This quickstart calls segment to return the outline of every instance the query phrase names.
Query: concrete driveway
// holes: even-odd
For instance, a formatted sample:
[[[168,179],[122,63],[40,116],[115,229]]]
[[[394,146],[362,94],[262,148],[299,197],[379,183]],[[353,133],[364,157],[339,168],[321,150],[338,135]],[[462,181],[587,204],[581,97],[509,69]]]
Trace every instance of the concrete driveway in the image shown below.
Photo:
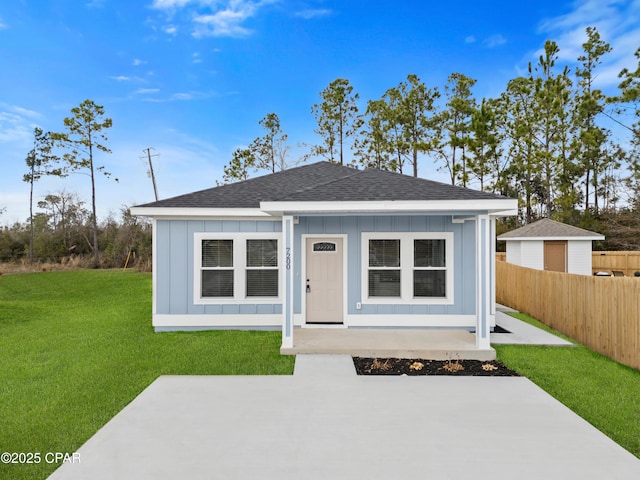
[[[349,365],[349,357],[300,358],[294,376],[202,376],[160,377],[79,449],[81,463],[62,465],[50,479],[138,479],[333,479],[546,479],[640,479],[640,461],[528,380],[516,377],[358,377]]]

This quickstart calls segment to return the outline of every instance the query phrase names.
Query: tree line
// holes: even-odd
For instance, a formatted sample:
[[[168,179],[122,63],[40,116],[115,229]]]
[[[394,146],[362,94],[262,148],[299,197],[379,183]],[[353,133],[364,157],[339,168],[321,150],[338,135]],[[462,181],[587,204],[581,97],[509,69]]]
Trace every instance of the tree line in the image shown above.
[[[426,86],[415,73],[384,92],[381,98],[369,100],[363,105],[348,79],[338,78],[320,92],[320,101],[311,108],[320,142],[308,147],[306,154],[296,161],[316,158],[361,167],[371,167],[417,176],[424,166],[435,166],[446,174],[451,184],[476,188],[520,199],[521,214],[504,229],[545,217],[589,228],[598,228],[604,215],[617,215],[620,222],[636,221],[640,205],[640,165],[638,158],[640,143],[640,121],[638,107],[640,96],[640,47],[635,54],[638,64],[635,70],[622,69],[617,94],[608,96],[595,86],[601,64],[612,49],[595,27],[589,27],[574,71],[558,63],[560,47],[549,39],[536,62],[529,63],[527,73],[508,82],[504,91],[495,98],[476,99],[472,93],[477,80],[457,72],[450,74],[442,88]],[[247,147],[237,149],[225,169],[224,182],[247,179],[252,172],[268,170],[272,172],[290,167],[287,135],[282,131],[277,113],[270,113],[259,122],[266,132]],[[627,135],[622,142],[618,141],[606,124],[613,124]],[[635,240],[636,248],[640,248],[640,240]],[[631,111],[634,120],[627,121]]]
[[[303,145],[306,153],[292,160],[292,148],[276,113],[269,113],[258,122],[265,132],[247,146],[234,150],[218,184],[244,180],[257,172],[277,172],[314,158],[364,168],[371,167],[417,176],[426,165],[444,171],[451,184],[476,188],[519,199],[520,215],[500,224],[500,232],[545,216],[603,233],[608,237],[601,249],[640,249],[640,47],[635,54],[638,64],[634,70],[622,69],[616,95],[606,95],[594,84],[604,57],[612,51],[594,26],[588,28],[576,70],[558,64],[560,47],[549,39],[537,61],[528,65],[527,74],[510,80],[498,97],[477,99],[472,95],[476,80],[458,72],[450,74],[442,88],[426,86],[415,73],[364,105],[348,79],[338,78],[320,92],[320,101],[311,107],[320,141],[315,145]],[[47,132],[35,127],[33,148],[27,153],[24,180],[30,184],[30,217],[27,225],[18,224],[0,230],[0,260],[90,258],[93,266],[120,266],[133,253],[151,258],[151,225],[123,210],[119,221],[112,216],[99,223],[96,214],[95,176],[112,174],[96,161],[96,153],[110,153],[106,131],[113,125],[102,106],[86,99],[65,118],[61,132]],[[72,173],[84,173],[91,183],[91,202],[89,207],[75,195],[64,191],[47,196],[35,205],[42,210],[34,214],[34,191],[37,181],[47,175],[64,177]],[[627,140],[619,144],[606,122],[627,133]]]
[[[127,208],[123,209],[119,220],[112,215],[99,223],[96,213],[97,208],[95,182],[97,175],[112,176],[103,166],[96,162],[96,152],[112,153],[106,144],[108,140],[106,130],[112,126],[112,120],[105,116],[104,106],[96,105],[92,100],[86,100],[71,109],[71,115],[63,120],[64,129],[59,132],[46,132],[37,126],[34,130],[33,147],[26,156],[26,172],[22,179],[30,185],[29,208],[29,218],[26,225],[18,223],[0,229],[0,261],[11,262],[26,259],[32,262],[66,262],[76,266],[115,267],[129,263],[150,268],[151,248],[151,228],[149,222],[132,216]],[[89,208],[77,195],[64,191],[47,195],[34,205],[34,194],[37,181],[46,176],[65,177],[73,173],[86,174],[91,186],[91,201]],[[34,207],[40,208],[39,212],[34,212]]]
[[[94,228],[91,210],[74,194],[63,191],[47,195],[36,204],[42,211],[36,213],[30,225],[18,223],[0,229],[0,263],[15,263],[19,262],[40,263],[60,263],[72,267],[95,268],[94,241],[93,236]],[[151,224],[143,218],[132,216],[127,208],[122,208],[119,217],[111,215],[99,222],[97,226],[97,234],[99,253],[99,268],[121,268],[126,265],[150,271],[151,265],[152,240]]]

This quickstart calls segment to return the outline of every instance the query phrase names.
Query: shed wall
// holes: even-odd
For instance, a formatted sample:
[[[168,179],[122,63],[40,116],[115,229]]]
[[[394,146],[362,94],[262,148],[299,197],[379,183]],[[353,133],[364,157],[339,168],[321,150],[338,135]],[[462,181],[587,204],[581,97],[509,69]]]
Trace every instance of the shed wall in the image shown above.
[[[524,241],[516,240],[508,240],[506,243],[506,261],[509,263],[533,269],[544,270],[544,240],[528,240]],[[568,273],[584,275],[592,275],[592,242],[583,240],[568,240],[567,263]]]
[[[521,265],[521,241],[507,241],[506,244],[506,261],[512,264]]]
[[[544,242],[541,240],[537,241],[521,241],[521,266],[540,270],[544,270]]]
[[[568,273],[583,275],[591,275],[592,271],[592,241],[576,240],[568,240]]]

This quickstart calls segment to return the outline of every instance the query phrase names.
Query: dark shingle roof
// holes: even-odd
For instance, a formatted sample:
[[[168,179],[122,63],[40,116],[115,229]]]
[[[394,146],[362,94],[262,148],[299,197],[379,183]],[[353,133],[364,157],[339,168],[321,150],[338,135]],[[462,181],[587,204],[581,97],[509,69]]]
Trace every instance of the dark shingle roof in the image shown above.
[[[319,162],[231,184],[221,186],[142,205],[139,207],[200,208],[260,208],[260,202],[271,201],[299,202],[312,201],[338,202],[344,201],[409,200],[482,200],[507,198],[485,192],[478,191],[405,175],[374,169],[360,170],[327,162]]]
[[[603,235],[597,233],[569,225],[545,218],[517,229],[508,232],[499,236],[498,239],[502,240],[537,237],[544,238],[552,238],[599,237]]]

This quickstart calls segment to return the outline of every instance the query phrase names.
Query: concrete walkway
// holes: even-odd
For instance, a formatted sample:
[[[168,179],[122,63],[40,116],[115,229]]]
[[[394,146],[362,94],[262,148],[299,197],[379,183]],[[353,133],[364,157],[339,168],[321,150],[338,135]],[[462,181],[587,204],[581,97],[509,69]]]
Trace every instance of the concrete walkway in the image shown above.
[[[350,355],[297,355],[293,376],[161,376],[78,450],[82,462],[62,465],[50,478],[54,480],[272,479],[287,480],[393,479],[554,480],[640,479],[640,461],[527,379],[519,377],[461,377],[429,376],[415,377],[357,376]],[[510,342],[549,342],[561,340],[515,319],[498,317],[498,324],[514,333],[493,335],[510,336]]]
[[[315,376],[336,378],[337,377],[352,377],[357,374],[352,357],[345,354],[330,355],[318,354],[305,354],[296,356],[294,368],[294,376],[302,376],[311,377]]]
[[[349,371],[345,357],[301,356],[294,376],[165,376],[158,379],[78,450],[82,463],[64,464],[49,478],[57,480],[268,479],[291,480],[388,479],[559,480],[640,479],[640,461],[525,378],[515,377],[361,377]]]
[[[515,318],[502,311],[498,310],[496,313],[496,324],[512,333],[491,333],[490,340],[492,344],[510,344],[533,345],[560,346],[574,346],[574,344],[557,336],[547,332]]]

